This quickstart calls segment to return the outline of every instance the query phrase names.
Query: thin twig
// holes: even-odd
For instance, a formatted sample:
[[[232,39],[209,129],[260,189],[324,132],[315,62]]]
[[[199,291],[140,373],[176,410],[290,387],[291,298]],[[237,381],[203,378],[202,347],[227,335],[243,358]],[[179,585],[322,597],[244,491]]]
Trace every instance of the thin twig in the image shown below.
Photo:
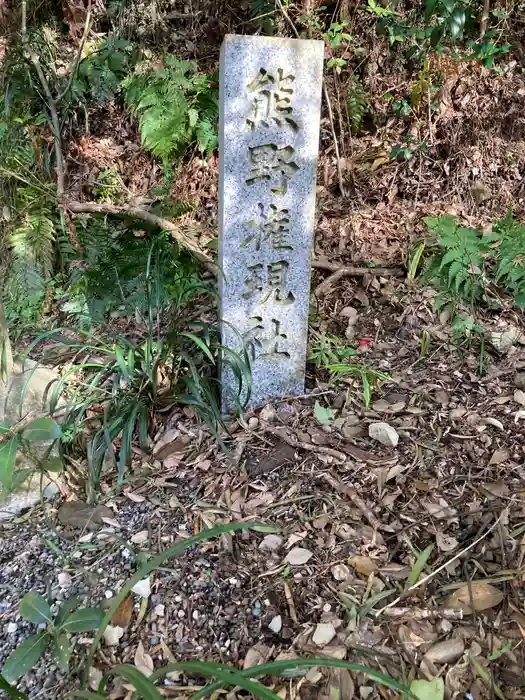
[[[343,177],[342,166],[339,149],[339,146],[336,134],[331,103],[325,81],[323,81],[323,93],[326,104],[327,105],[329,120],[331,128],[335,152],[336,158],[336,163],[338,175],[339,186],[342,197],[346,196]]]
[[[71,70],[68,82],[65,88],[55,99],[55,104],[58,104],[65,96],[69,91],[75,78],[82,55],[83,49],[91,27],[91,0],[88,0],[88,6],[83,33],[76,57]]]
[[[411,586],[393,601],[383,608],[376,612],[376,618],[382,614],[388,609],[393,607],[410,592],[423,585],[433,578],[439,573],[477,545],[481,541],[487,537],[498,525],[502,517],[502,513],[500,515],[490,528],[483,533],[468,546],[455,555],[429,574],[421,579]]]
[[[339,146],[335,129],[332,108],[325,82],[323,78],[323,94],[327,107],[334,145],[335,152],[337,163],[337,167],[340,191],[342,196],[346,196],[345,192]],[[299,39],[300,37],[299,33],[294,23],[283,6],[281,0],[277,0],[277,4],[281,13],[291,28],[295,36]]]
[[[38,56],[29,48],[27,37],[27,4],[26,0],[22,0],[22,16],[21,27],[22,41],[24,45],[26,58],[32,63],[36,71],[46,98],[51,120],[51,124],[54,138],[54,145],[56,165],[57,181],[57,198],[60,201],[65,191],[65,165],[61,143],[60,123],[58,117],[56,106],[56,102],[52,95],[49,84],[39,61]]]
[[[119,216],[129,216],[165,230],[169,231],[174,239],[184,248],[191,252],[195,258],[204,264],[207,269],[215,275],[218,275],[218,271],[211,258],[205,253],[201,249],[195,241],[184,231],[182,227],[167,219],[158,216],[146,210],[130,205],[114,205],[109,203],[77,202],[67,202],[67,209],[74,213],[101,213]]]
[[[338,480],[328,473],[323,473],[321,476],[337,491],[342,495],[344,495],[352,501],[372,527],[373,529],[377,531],[381,528],[381,524],[372,512],[370,508],[358,494],[354,488]]]
[[[375,276],[382,276],[386,277],[390,276],[401,277],[406,273],[400,268],[377,268],[355,267],[351,266],[347,267],[340,267],[334,264],[335,270],[327,278],[316,287],[314,294],[319,297],[325,295],[333,284],[343,277],[356,276],[354,277],[364,276],[368,274]],[[332,264],[326,264],[314,261],[311,266],[318,269],[332,269]]]

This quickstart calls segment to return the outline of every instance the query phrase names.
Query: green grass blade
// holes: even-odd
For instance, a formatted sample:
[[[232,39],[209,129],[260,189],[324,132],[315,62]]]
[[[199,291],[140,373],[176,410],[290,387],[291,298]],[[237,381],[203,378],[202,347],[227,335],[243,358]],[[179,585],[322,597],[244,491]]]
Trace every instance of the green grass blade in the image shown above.
[[[197,345],[208,358],[213,366],[215,364],[215,360],[209,348],[202,340],[192,333],[188,332],[184,332],[180,334],[180,335],[189,339]]]
[[[236,673],[241,676],[253,678],[268,675],[278,675],[299,668],[310,668],[315,666],[327,668],[336,668],[349,670],[362,673],[377,683],[406,694],[410,698],[417,700],[416,696],[410,691],[408,687],[384,673],[362,665],[335,659],[323,658],[315,658],[313,659],[295,659],[271,662],[242,671]],[[199,700],[224,687],[221,681],[218,681],[199,691],[191,697],[191,700]]]
[[[426,564],[433,549],[433,545],[430,545],[420,552],[417,558],[407,579],[405,587],[406,590],[417,583],[422,572]]]
[[[163,700],[163,698],[149,679],[135,667],[126,664],[122,664],[113,668],[105,675],[100,684],[98,689],[100,693],[103,691],[107,682],[111,676],[118,676],[123,678],[134,686],[144,700]]]
[[[14,688],[6,681],[4,677],[0,673],[0,690],[4,691],[10,700],[27,700],[27,696],[21,693]]]
[[[221,683],[221,687],[232,686],[238,686],[250,692],[256,697],[266,700],[279,700],[280,697],[258,682],[250,680],[248,677],[232,667],[228,667],[224,665],[210,662],[190,661],[170,664],[164,667],[150,676],[150,680],[153,681],[172,671],[181,670],[207,677],[214,677]]]

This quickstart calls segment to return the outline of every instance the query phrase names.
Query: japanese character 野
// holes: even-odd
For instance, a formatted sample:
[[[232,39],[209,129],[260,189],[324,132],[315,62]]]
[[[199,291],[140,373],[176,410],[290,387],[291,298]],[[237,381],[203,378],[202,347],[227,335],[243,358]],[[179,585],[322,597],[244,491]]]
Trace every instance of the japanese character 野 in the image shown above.
[[[282,260],[272,262],[267,265],[266,284],[263,276],[264,268],[263,264],[258,264],[252,265],[247,268],[248,274],[244,281],[245,287],[245,291],[242,295],[244,299],[249,299],[257,295],[261,295],[256,303],[263,304],[273,298],[275,303],[281,306],[286,306],[291,304],[295,301],[295,297],[291,291],[287,290],[287,275],[289,267],[289,262]]]
[[[292,161],[295,151],[293,147],[289,146],[279,148],[274,144],[266,144],[249,148],[249,159],[250,171],[249,176],[245,182],[250,185],[260,180],[270,181],[272,193],[285,194],[287,190],[287,183],[290,178],[298,169],[298,165]]]
[[[292,74],[285,74],[284,70],[279,68],[274,76],[262,67],[257,76],[247,87],[248,93],[253,94],[251,115],[246,121],[248,127],[253,131],[260,123],[267,128],[273,125],[282,126],[287,123],[294,131],[298,130],[297,122],[290,116],[293,112],[291,100],[295,78]]]
[[[288,251],[293,250],[290,240],[290,221],[288,209],[281,209],[271,203],[266,212],[263,203],[258,203],[259,215],[257,220],[252,220],[247,223],[248,230],[248,234],[242,243],[241,247],[246,247],[253,242],[255,251],[260,251],[263,242],[269,242],[273,250],[280,251]]]
[[[282,330],[280,321],[272,318],[269,331],[267,334],[262,316],[254,316],[248,320],[253,324],[253,328],[249,329],[244,335],[244,341],[250,350],[252,361],[255,360],[256,352],[255,347],[259,348],[261,358],[268,359],[282,357],[290,358],[290,353],[282,350],[282,341],[286,341],[288,336]]]

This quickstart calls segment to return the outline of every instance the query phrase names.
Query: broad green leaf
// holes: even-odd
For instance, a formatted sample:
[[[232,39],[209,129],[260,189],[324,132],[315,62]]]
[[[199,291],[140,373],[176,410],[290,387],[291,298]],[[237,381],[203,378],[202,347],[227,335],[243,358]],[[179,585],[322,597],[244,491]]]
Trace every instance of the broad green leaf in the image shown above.
[[[34,666],[47,649],[51,637],[48,632],[43,631],[26,639],[8,658],[2,669],[2,675],[8,683],[12,683],[16,681]]]
[[[44,471],[57,473],[61,473],[64,469],[62,460],[59,456],[55,456],[49,458],[45,461],[40,464],[40,469]]]
[[[435,8],[437,4],[437,0],[426,0],[425,7],[425,22],[427,22],[428,23],[434,12]]]
[[[419,554],[406,581],[406,589],[408,589],[412,586],[416,584],[424,568],[433,549],[433,545],[429,545]]]
[[[33,591],[29,591],[21,600],[19,606],[19,612],[25,620],[38,624],[51,621],[51,612],[50,607],[46,600],[39,594]]]
[[[59,628],[61,627],[63,622],[79,604],[80,600],[79,596],[73,596],[64,601],[56,617],[55,622],[55,626]]]
[[[411,692],[415,695],[418,700],[444,700],[445,686],[442,678],[436,678],[432,680],[412,680],[410,687]]]
[[[317,400],[314,407],[314,416],[317,421],[322,425],[329,425],[333,422],[334,418],[334,412],[330,407],[326,408],[321,405]]]
[[[9,684],[0,673],[0,690],[3,690],[9,698],[11,700],[27,700],[27,696],[23,695]]]
[[[515,303],[520,309],[525,310],[525,292],[522,292],[515,297]]]
[[[78,633],[92,631],[98,629],[104,617],[104,610],[97,608],[83,608],[69,615],[61,625],[61,629],[66,632],[73,633]]]
[[[462,33],[466,20],[466,15],[465,11],[461,7],[457,7],[452,14],[449,19],[449,27],[451,36],[454,40]]]
[[[13,473],[16,460],[16,456],[18,443],[18,437],[15,433],[7,442],[0,443],[0,483],[8,491],[11,489]]]
[[[68,638],[66,633],[64,633],[59,635],[52,647],[51,652],[53,657],[61,669],[66,673],[69,669],[69,660],[71,652],[71,648],[69,644]]]
[[[99,692],[103,691],[108,680],[112,676],[118,676],[123,678],[134,686],[143,700],[162,700],[162,697],[153,684],[147,677],[136,668],[126,664],[122,664],[111,669],[103,678],[98,688]]]
[[[61,428],[56,421],[49,417],[42,417],[34,420],[22,433],[24,439],[31,442],[36,441],[45,441],[58,439],[62,434]]]

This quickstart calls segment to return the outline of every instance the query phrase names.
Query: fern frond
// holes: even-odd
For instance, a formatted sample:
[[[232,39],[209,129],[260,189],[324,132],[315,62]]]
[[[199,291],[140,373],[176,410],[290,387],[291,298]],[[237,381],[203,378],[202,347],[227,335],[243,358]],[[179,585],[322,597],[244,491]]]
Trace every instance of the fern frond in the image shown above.
[[[366,94],[361,83],[358,79],[354,79],[350,84],[348,89],[347,100],[348,114],[352,133],[357,134],[361,127],[364,115],[367,109],[368,101]]]
[[[160,159],[167,165],[170,159],[183,151],[191,143],[196,142],[200,151],[210,153],[215,149],[217,144],[216,127],[218,115],[216,89],[211,87],[209,80],[202,76],[192,77],[195,70],[195,64],[188,61],[180,61],[171,55],[165,55],[163,68],[140,70],[132,77],[125,82],[125,98],[132,115],[138,117],[143,146]]]

